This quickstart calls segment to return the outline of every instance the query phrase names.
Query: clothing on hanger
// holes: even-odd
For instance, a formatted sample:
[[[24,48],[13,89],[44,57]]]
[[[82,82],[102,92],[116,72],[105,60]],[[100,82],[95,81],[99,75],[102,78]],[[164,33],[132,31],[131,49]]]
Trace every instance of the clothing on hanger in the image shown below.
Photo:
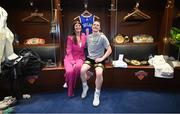
[[[85,17],[82,15],[80,15],[79,18],[80,22],[82,25],[83,26],[82,31],[84,33],[87,35],[92,33],[92,25],[94,21],[94,17],[95,19],[94,15],[92,15],[88,17],[87,16]]]
[[[22,19],[23,22],[27,22],[40,23],[46,23],[50,21],[42,16],[45,14],[41,13],[36,12],[39,10],[35,10],[35,12],[31,13],[31,15],[26,17]]]
[[[14,35],[7,26],[7,22],[6,24],[8,14],[1,6],[0,8],[0,50],[1,48],[0,53],[0,74],[1,72],[1,63],[4,62],[7,57],[14,53],[13,49],[13,45],[12,44],[14,39]]]
[[[91,34],[92,32],[92,25],[95,19],[99,19],[97,20],[101,19],[99,17],[94,15],[87,10],[88,4],[88,0],[84,0],[84,6],[85,10],[78,16],[73,19],[76,20],[78,19],[82,25],[82,32],[86,34],[87,35]]]
[[[83,29],[82,27],[82,32],[86,34],[87,35],[92,33],[92,28],[91,28],[93,23],[95,19],[101,19],[99,17],[94,15],[87,10],[83,10],[85,11],[78,16],[73,19],[75,20],[79,20],[80,22],[81,24],[82,22]]]
[[[0,8],[0,28],[4,28],[6,25],[7,16],[8,16],[7,12],[1,7]]]

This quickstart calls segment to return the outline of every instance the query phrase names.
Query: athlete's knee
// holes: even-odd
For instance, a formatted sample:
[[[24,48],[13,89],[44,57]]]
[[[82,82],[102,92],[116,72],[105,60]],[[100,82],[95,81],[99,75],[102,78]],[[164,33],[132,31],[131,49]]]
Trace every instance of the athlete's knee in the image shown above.
[[[104,73],[100,72],[96,71],[96,75],[97,77],[101,77],[103,74]]]

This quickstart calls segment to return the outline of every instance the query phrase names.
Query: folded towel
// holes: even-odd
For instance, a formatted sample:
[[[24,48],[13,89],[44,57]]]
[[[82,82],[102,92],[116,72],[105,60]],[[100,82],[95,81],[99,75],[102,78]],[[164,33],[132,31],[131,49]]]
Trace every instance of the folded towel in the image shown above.
[[[163,55],[155,55],[154,57],[148,60],[149,64],[154,66],[155,70],[155,74],[154,75],[155,77],[164,78],[173,78],[174,72],[173,66],[172,68],[170,65],[165,61],[167,60],[165,60]]]
[[[119,54],[119,59],[115,61],[112,62],[114,63],[112,63],[114,67],[118,67],[127,68],[127,66],[128,66],[126,62],[123,61],[123,57],[124,55],[123,54]]]

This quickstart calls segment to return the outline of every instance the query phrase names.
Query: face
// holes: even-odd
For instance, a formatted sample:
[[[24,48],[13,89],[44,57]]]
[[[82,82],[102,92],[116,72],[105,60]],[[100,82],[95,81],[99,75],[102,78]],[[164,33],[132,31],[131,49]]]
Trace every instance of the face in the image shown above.
[[[79,32],[77,33],[81,32],[82,28],[80,23],[76,23],[74,26],[74,29],[76,33]]]
[[[100,23],[101,22],[95,21],[92,26],[92,31],[95,32],[99,32],[101,28],[100,27]]]

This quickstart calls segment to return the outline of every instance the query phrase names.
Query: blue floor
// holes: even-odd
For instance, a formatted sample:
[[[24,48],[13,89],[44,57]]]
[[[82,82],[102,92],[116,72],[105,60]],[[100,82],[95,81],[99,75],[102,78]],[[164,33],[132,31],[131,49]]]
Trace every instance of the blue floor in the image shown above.
[[[92,106],[93,96],[93,90],[91,89],[88,93],[88,94],[87,98],[82,100],[80,97],[81,91],[82,90],[77,90],[74,98],[68,98],[67,95],[66,90],[64,90],[58,93],[49,93],[33,94],[31,98],[32,99],[24,100],[20,101],[20,102],[15,108],[15,112],[18,113],[155,113],[153,112],[160,113],[176,113],[180,112],[180,93],[170,92],[147,91],[135,91],[131,90],[113,89],[103,89],[101,93],[101,103],[99,107],[94,107]]]

